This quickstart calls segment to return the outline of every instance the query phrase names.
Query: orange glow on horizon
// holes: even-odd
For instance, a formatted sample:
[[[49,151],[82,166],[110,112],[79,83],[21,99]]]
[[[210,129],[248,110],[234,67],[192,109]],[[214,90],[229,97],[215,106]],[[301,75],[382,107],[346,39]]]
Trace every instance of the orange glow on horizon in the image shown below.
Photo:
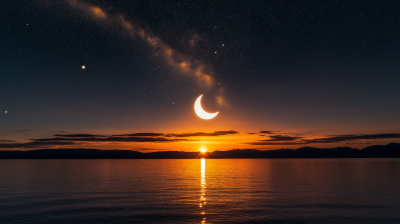
[[[186,127],[179,124],[166,131],[161,129],[151,130],[91,130],[69,130],[70,133],[99,135],[98,137],[78,138],[66,138],[68,144],[64,144],[66,141],[58,141],[57,136],[53,136],[47,132],[39,133],[33,137],[38,140],[32,141],[21,136],[14,136],[8,140],[16,142],[11,145],[15,145],[15,149],[11,147],[3,150],[20,150],[22,151],[47,148],[76,149],[123,150],[139,151],[145,153],[164,151],[198,152],[200,157],[205,157],[210,153],[217,151],[224,151],[236,149],[254,149],[261,150],[294,149],[305,147],[329,148],[341,147],[348,142],[320,143],[307,143],[308,140],[329,138],[329,135],[300,133],[301,134],[294,134],[299,131],[293,130],[285,130],[270,134],[259,133],[259,130],[253,131],[244,131],[234,127],[232,133],[224,133],[230,130],[216,124],[215,126],[209,126],[205,128],[195,126],[199,122],[195,121],[187,123],[193,125]],[[163,136],[149,137],[143,137],[147,141],[137,141],[137,136],[129,137],[124,135],[129,135],[136,132],[139,133],[158,133]],[[362,148],[366,147],[366,140],[354,140],[349,143],[351,148]],[[377,144],[384,145],[389,143],[392,139],[383,139],[381,140],[372,141],[368,144]],[[46,142],[46,144],[42,145],[40,139],[49,139],[55,138],[54,144],[50,145]],[[287,137],[296,137],[299,139],[289,140],[275,140],[275,138],[284,138]],[[19,146],[32,145],[37,147],[28,147],[24,148]]]

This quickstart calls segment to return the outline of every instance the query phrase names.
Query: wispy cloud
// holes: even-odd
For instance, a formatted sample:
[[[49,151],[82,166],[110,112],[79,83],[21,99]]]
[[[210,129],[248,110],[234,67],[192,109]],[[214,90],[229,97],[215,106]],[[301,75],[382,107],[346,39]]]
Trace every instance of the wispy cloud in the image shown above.
[[[57,134],[53,136],[59,137],[74,138],[88,138],[103,137],[108,137],[105,135],[100,135],[84,134],[71,134],[65,135],[61,134]]]
[[[189,139],[177,138],[155,137],[125,137],[105,136],[98,136],[94,137],[64,137],[50,138],[34,139],[30,139],[36,142],[50,142],[63,141],[68,142],[66,141],[77,142],[167,142],[186,141],[190,141]]]
[[[400,139],[400,134],[394,133],[390,133],[388,134],[373,134],[367,135],[363,134],[347,135],[332,135],[321,138],[308,138],[296,136],[282,135],[276,135],[268,136],[268,139],[257,140],[253,142],[245,143],[251,145],[294,145],[317,144],[337,143],[341,142],[360,140],[368,140],[391,139]]]
[[[323,138],[318,138],[310,140],[307,141],[310,143],[330,143],[347,141],[360,140],[368,140],[387,139],[393,139],[400,138],[400,134],[392,133],[388,134],[380,134],[362,135],[364,134],[358,135],[336,135],[330,136]]]
[[[304,138],[302,137],[298,137],[286,135],[272,135],[268,137],[271,139],[261,140],[259,141],[292,141]]]
[[[196,141],[193,139],[189,139],[189,137],[210,136],[217,136],[234,134],[239,133],[235,131],[231,130],[229,131],[217,131],[209,133],[204,132],[186,133],[172,133],[167,134],[159,133],[135,133],[112,135],[79,134],[56,134],[49,138],[44,138],[30,139],[31,142],[27,142],[19,143],[14,141],[6,140],[0,140],[0,148],[34,148],[53,147],[60,146],[77,145],[81,145],[87,143],[95,142],[110,143],[119,143],[124,142],[126,143],[133,142],[164,143],[175,142]]]
[[[198,132],[194,133],[190,133],[172,134],[168,134],[164,136],[171,137],[186,137],[203,136],[218,136],[225,135],[236,134],[239,132],[231,130],[229,131],[217,131],[212,133]]]
[[[8,135],[23,134],[28,134],[35,131],[35,130],[22,129],[18,129],[14,131],[12,131],[0,132],[0,133],[4,135]]]
[[[142,137],[151,137],[164,136],[164,134],[160,133],[134,133],[132,134],[127,134],[115,135],[111,135],[114,136],[129,137],[133,137],[137,136]]]
[[[11,143],[16,141],[8,140],[0,140],[0,142],[7,143]]]
[[[261,131],[258,133],[263,134],[277,134],[275,133],[280,131],[278,131]]]
[[[22,143],[6,143],[0,144],[0,148],[33,148],[52,147],[65,146],[72,145],[76,145],[79,143],[71,142],[64,142],[58,141],[50,142],[52,141],[47,142],[43,142],[33,141],[32,142]]]

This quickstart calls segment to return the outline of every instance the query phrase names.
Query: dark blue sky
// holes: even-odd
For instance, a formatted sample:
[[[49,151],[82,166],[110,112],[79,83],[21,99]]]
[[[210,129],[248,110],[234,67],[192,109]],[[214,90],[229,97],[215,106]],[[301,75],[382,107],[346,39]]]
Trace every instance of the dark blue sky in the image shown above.
[[[208,132],[234,130],[241,134],[270,130],[307,138],[323,137],[330,135],[351,135],[400,133],[400,5],[399,1],[250,1],[139,1],[39,1],[5,0],[0,3],[0,108],[0,140],[19,143],[52,136],[54,131],[73,133],[113,134],[145,132]],[[203,93],[203,107],[208,111],[221,111],[217,118],[209,121],[200,120],[193,111],[194,100]],[[191,62],[190,70],[180,66],[183,62]],[[123,22],[129,23],[135,31],[127,29]],[[210,84],[203,80],[205,74],[211,79]],[[172,50],[172,56],[168,56],[167,50]]]

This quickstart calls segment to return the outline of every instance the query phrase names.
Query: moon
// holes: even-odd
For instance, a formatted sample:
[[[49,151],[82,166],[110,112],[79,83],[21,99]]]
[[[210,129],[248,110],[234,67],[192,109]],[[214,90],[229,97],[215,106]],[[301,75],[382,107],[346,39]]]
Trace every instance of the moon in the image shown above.
[[[211,113],[207,113],[209,112],[204,111],[201,105],[201,99],[203,95],[200,95],[197,99],[194,106],[194,109],[196,113],[200,118],[208,120],[213,118],[220,112]]]

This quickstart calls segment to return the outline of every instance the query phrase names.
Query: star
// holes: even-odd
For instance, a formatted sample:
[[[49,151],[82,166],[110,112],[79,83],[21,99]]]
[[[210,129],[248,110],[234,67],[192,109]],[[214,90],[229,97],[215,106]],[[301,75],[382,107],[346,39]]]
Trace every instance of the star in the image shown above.
[[[4,112],[7,114],[7,111]]]
[[[82,65],[82,69],[85,69],[87,67],[84,65]]]

